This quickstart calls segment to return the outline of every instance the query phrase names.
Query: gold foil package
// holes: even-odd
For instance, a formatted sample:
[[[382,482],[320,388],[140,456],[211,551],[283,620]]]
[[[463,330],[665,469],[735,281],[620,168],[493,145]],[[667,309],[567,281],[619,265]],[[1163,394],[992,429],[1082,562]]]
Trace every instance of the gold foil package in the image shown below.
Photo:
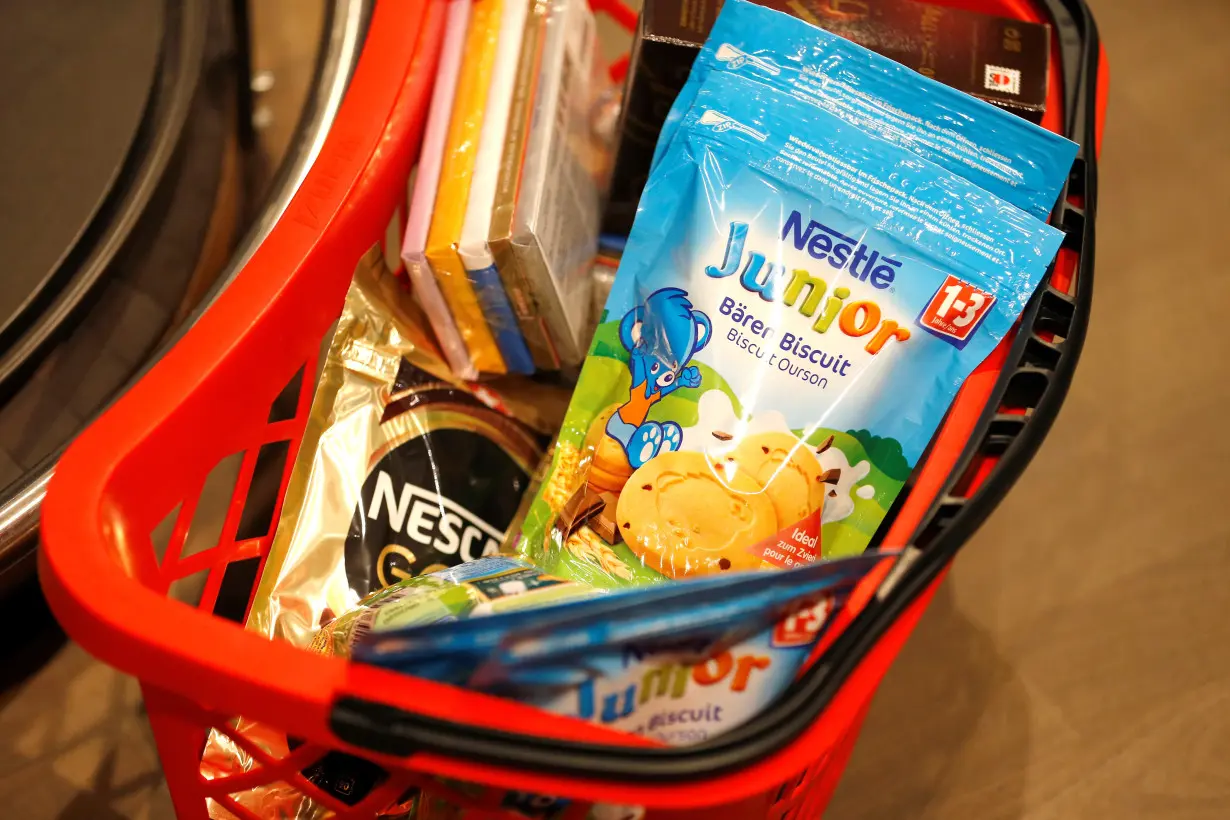
[[[282,514],[248,618],[247,628],[309,649],[321,626],[354,609],[364,597],[402,581],[507,549],[506,536],[517,531],[524,506],[542,468],[545,446],[558,427],[568,400],[567,389],[512,376],[478,384],[458,381],[442,358],[418,306],[386,266],[378,247],[360,259],[341,315],[320,363],[318,386],[284,499]],[[258,814],[306,820],[323,820],[330,813],[292,788],[262,787],[244,794],[243,804]],[[254,761],[224,735],[213,732],[204,752],[207,771],[246,771]],[[285,748],[288,740],[276,730],[240,719],[246,734],[261,736],[267,746]],[[304,773],[327,792],[339,773],[336,762]]]
[[[304,438],[287,492],[284,511],[251,611],[249,627],[306,646],[325,615],[352,610],[365,595],[411,577],[500,551],[543,455],[546,431],[556,426],[566,398],[557,388],[509,379],[476,386],[456,380],[436,353],[418,318],[407,311],[397,281],[385,271],[378,255],[372,252],[360,264],[327,354]]]

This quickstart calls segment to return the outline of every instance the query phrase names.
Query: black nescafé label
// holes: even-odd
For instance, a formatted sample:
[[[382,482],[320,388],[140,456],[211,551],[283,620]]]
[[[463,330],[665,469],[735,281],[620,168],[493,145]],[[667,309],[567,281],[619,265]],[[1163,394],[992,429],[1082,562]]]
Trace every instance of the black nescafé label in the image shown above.
[[[371,456],[370,466],[352,517],[345,545],[345,567],[350,587],[361,595],[411,577],[497,552],[530,484],[531,475],[541,451],[541,441],[523,425],[476,399],[470,391],[439,382],[404,361],[380,427],[385,441]]]

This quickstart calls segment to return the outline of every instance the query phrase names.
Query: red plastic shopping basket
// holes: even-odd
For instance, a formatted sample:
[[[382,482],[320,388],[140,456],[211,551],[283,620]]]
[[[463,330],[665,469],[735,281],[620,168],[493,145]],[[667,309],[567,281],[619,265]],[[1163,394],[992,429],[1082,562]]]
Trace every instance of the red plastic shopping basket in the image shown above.
[[[1098,145],[1107,75],[1096,28],[1081,0],[991,0],[954,3],[1055,26],[1048,125],[1085,146],[1053,218],[1068,237],[1049,282],[1032,301],[1019,329],[968,381],[897,514],[886,543],[912,546],[895,565],[881,567],[841,615],[827,652],[772,709],[739,730],[698,747],[664,748],[613,731],[458,689],[313,654],[244,630],[231,593],[249,593],[271,541],[277,510],[248,499],[254,475],[285,483],[305,422],[319,343],[338,314],[356,262],[400,216],[425,112],[444,14],[439,0],[378,3],[351,87],[319,158],[282,219],[236,280],[167,357],[67,450],[44,503],[40,575],[49,603],[69,634],[100,659],[139,678],[176,811],[182,820],[205,819],[208,799],[248,819],[239,796],[274,781],[309,796],[344,818],[372,818],[415,788],[448,795],[474,818],[519,818],[503,805],[509,790],[569,798],[560,818],[586,818],[591,802],[644,806],[647,818],[817,818],[824,812],[881,677],[917,622],[951,557],[1003,495],[1037,448],[1062,401],[1083,341],[1090,296]],[[245,772],[202,774],[202,751],[210,729],[223,731],[258,763]],[[361,790],[325,790],[303,773],[323,759],[362,758],[369,780]],[[231,724],[240,715],[296,738],[281,754],[270,751]],[[222,531],[201,533],[195,515],[216,491],[220,475],[227,491]]]

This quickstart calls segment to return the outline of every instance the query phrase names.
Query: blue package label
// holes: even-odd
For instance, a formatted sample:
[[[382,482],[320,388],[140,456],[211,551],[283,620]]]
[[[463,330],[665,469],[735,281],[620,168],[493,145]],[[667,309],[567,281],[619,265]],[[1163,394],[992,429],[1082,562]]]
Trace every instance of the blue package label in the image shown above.
[[[525,689],[525,700],[548,710],[646,737],[671,746],[691,745],[712,739],[747,722],[779,697],[800,672],[829,617],[844,598],[828,597],[786,618],[777,625],[735,645],[699,658],[676,649],[641,648],[634,643],[603,652],[592,652],[585,656],[586,677],[579,685],[557,689],[542,686],[533,678]]]
[[[367,636],[354,648],[356,660],[524,702],[552,712],[642,735],[673,746],[700,742],[740,726],[773,701],[797,676],[829,621],[854,588],[886,555],[872,552],[840,560],[820,562],[792,573],[741,573],[706,578],[684,585],[661,585],[505,614],[474,613],[446,627],[415,625]]]

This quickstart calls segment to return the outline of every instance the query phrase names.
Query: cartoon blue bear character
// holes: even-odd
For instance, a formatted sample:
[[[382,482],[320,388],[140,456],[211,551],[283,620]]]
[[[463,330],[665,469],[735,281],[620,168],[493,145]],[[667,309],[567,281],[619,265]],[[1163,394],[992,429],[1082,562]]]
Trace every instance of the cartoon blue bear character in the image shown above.
[[[632,380],[629,399],[611,417],[606,426],[606,433],[620,443],[633,469],[640,467],[660,452],[678,450],[682,442],[682,430],[677,423],[648,421],[647,417],[653,405],[680,387],[696,388],[700,386],[701,378],[698,368],[689,364],[693,356],[709,342],[712,332],[710,320],[703,312],[694,310],[686,291],[678,288],[664,288],[654,292],[640,305],[630,310],[620,322],[620,340],[629,353],[629,368]]]

